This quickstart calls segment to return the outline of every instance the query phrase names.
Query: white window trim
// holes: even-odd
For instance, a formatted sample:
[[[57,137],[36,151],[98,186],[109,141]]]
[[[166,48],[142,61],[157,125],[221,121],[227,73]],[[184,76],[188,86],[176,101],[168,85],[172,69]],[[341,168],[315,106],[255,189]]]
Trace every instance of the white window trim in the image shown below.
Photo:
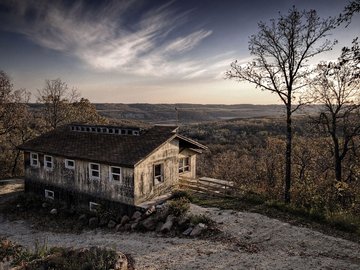
[[[38,153],[30,152],[30,165],[33,167],[38,168],[40,165],[39,159],[39,155]],[[34,164],[34,160],[38,161],[37,162],[37,164]],[[36,155],[36,159],[33,158],[33,155]]]
[[[90,201],[89,204],[89,210],[92,212],[97,212],[96,206],[97,207],[102,206],[100,204],[93,202]]]
[[[54,191],[45,189],[45,198],[54,200]]]
[[[44,168],[47,170],[53,170],[54,168],[54,160],[53,156],[48,155],[44,155]],[[51,158],[51,167],[47,167],[46,165],[48,161],[46,161],[46,158],[49,157]]]
[[[89,163],[89,178],[92,180],[100,180],[101,171],[100,164],[98,163]],[[99,170],[93,170],[91,167],[91,165],[97,165],[99,168]],[[98,171],[99,176],[95,177],[97,176],[92,176],[92,171]]]
[[[67,159],[65,159],[64,163],[65,161],[65,168],[73,170],[75,169],[75,160]],[[74,163],[74,165],[73,166],[69,166],[68,163],[70,161]]]
[[[122,171],[121,167],[113,166],[109,166],[109,178],[111,182],[120,183],[122,182]],[[115,168],[120,170],[120,173],[119,174],[115,173],[112,173],[112,168]],[[113,179],[113,175],[119,175],[119,180],[115,180]]]

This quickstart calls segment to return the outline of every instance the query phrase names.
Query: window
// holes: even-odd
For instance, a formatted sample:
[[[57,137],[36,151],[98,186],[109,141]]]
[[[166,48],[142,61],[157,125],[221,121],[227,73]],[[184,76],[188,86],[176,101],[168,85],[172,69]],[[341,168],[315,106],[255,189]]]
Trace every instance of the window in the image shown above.
[[[122,129],[121,131],[121,135],[125,135],[127,132],[127,130]]]
[[[48,170],[52,170],[54,166],[53,161],[53,157],[51,156],[45,155],[44,158],[44,168]]]
[[[69,169],[73,169],[71,170],[75,169],[75,162],[74,160],[66,159],[65,160],[65,168]]]
[[[101,205],[97,203],[93,202],[89,202],[89,210],[93,212],[96,212],[100,210]]]
[[[121,168],[119,167],[114,167],[110,166],[110,181],[116,181],[120,182],[121,180]]]
[[[155,164],[154,167],[154,183],[157,184],[158,184],[164,181],[163,164]]]
[[[30,153],[30,165],[34,167],[39,167],[39,163],[38,154],[36,153]]]
[[[179,161],[179,173],[181,173],[190,171],[190,157],[186,157],[184,158],[180,158]]]
[[[92,127],[91,130],[92,132],[96,132],[96,128],[94,127]]]
[[[132,133],[133,135],[138,136],[139,135],[139,131],[133,130]]]
[[[114,132],[115,131],[111,128],[108,129],[108,130],[110,134],[113,134]]]
[[[96,163],[90,163],[89,166],[89,171],[90,179],[95,180],[99,180],[100,178],[100,165]]]
[[[54,191],[49,190],[45,189],[45,198],[51,199],[54,200]]]

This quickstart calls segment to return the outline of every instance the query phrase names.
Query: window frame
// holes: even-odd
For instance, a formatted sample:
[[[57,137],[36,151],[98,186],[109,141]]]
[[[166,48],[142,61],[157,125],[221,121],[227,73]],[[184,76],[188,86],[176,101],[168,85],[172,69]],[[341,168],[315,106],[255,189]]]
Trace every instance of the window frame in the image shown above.
[[[44,190],[45,196],[45,198],[48,199],[54,200],[55,198],[55,192],[51,190],[46,189]],[[52,193],[52,195],[48,195],[51,193]]]
[[[75,168],[75,160],[70,159],[66,159],[64,160],[65,168],[72,170],[76,169]],[[71,162],[73,162],[73,166],[69,166],[68,164],[69,160]]]
[[[164,174],[164,163],[155,163],[153,166],[153,177],[154,185],[158,185],[159,184],[164,183],[165,179]],[[160,173],[161,171],[160,175],[156,175],[156,166],[160,166]],[[160,181],[159,179],[160,177]]]
[[[30,152],[30,163],[31,167],[37,168],[40,167],[39,154],[34,152]],[[36,155],[36,159],[33,158],[33,155]],[[34,161],[35,159],[37,164],[34,164]]]
[[[98,163],[89,163],[88,168],[89,166],[89,178],[92,180],[100,180],[101,170],[100,164]],[[91,168],[91,165],[96,165],[98,166],[98,170],[95,170]],[[92,173],[93,171],[97,171],[98,172],[98,176],[93,176]]]
[[[113,166],[109,166],[109,180],[112,182],[118,183],[122,183],[122,169],[121,167]],[[112,169],[118,169],[121,171],[118,173],[114,173],[113,174]],[[115,175],[119,176],[119,180],[116,180],[112,177]]]
[[[54,157],[49,155],[44,155],[44,168],[45,170],[52,171],[54,168]],[[45,159],[49,157],[50,159],[51,157],[51,161],[50,164],[51,162],[51,167],[49,167],[48,168],[47,163],[50,162]]]
[[[191,157],[189,156],[185,156],[187,157],[181,157],[179,160],[179,172],[180,174],[188,172],[192,171],[191,170]],[[186,160],[188,160],[188,164],[186,166]],[[181,162],[181,167],[180,165]]]
[[[94,207],[101,207],[101,204],[90,201],[89,202],[89,211],[92,212],[96,212],[99,210],[95,208],[92,207],[96,206]]]

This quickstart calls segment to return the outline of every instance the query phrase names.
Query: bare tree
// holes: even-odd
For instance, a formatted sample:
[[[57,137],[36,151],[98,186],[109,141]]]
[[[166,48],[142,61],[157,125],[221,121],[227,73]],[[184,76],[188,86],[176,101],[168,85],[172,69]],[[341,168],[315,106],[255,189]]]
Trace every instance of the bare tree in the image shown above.
[[[43,110],[43,116],[48,127],[54,129],[61,125],[67,124],[73,122],[105,123],[107,121],[98,114],[94,105],[90,103],[90,101],[84,98],[80,98],[80,95],[75,88],[71,88],[64,82],[60,79],[56,79],[54,80],[45,80],[45,86],[40,90],[38,90],[38,101],[44,105]]]
[[[286,112],[286,139],[285,170],[285,187],[284,196],[285,202],[290,202],[291,172],[292,142],[293,133],[292,128],[292,114],[303,104],[300,99],[298,104],[295,107],[293,104],[298,94],[303,90],[306,85],[305,79],[310,73],[306,66],[309,59],[323,52],[331,50],[335,42],[327,40],[322,41],[334,27],[336,23],[336,19],[330,18],[324,20],[320,19],[314,10],[300,12],[294,6],[286,15],[282,15],[277,19],[272,19],[269,26],[261,21],[258,25],[259,29],[258,33],[250,37],[249,45],[249,49],[254,58],[252,62],[244,66],[239,65],[236,61],[231,64],[231,69],[227,71],[226,77],[240,81],[246,81],[255,84],[256,87],[277,94],[285,106]]]
[[[340,24],[344,22],[346,22],[348,26],[350,24],[351,20],[355,13],[359,13],[360,11],[360,0],[351,0],[347,6],[346,5],[342,14],[341,13],[338,19],[338,23]]]
[[[18,160],[21,158],[20,151],[16,149],[16,146],[23,141],[19,139],[19,131],[22,131],[29,135],[28,128],[26,133],[24,127],[30,125],[30,114],[28,110],[29,93],[23,89],[17,90],[13,90],[13,84],[10,77],[3,71],[0,71],[0,177],[16,175],[16,169],[19,163]]]
[[[360,92],[360,78],[358,75],[358,66],[352,61],[345,60],[349,57],[348,51],[343,52],[338,62],[323,63],[319,64],[316,70],[316,76],[313,80],[312,87],[315,98],[317,102],[324,105],[323,110],[320,115],[320,122],[325,131],[331,138],[331,152],[333,156],[335,176],[338,182],[343,181],[343,168],[342,164],[344,159],[352,148],[356,147],[356,143],[354,143],[354,138],[360,134],[360,106],[359,102]]]
[[[18,119],[20,119],[27,105],[26,105],[29,99],[29,93],[23,89],[15,90],[13,88],[13,84],[10,78],[4,71],[0,70],[0,136],[8,133],[18,125]]]
[[[75,88],[69,88],[67,84],[58,78],[53,80],[46,80],[45,85],[42,89],[38,90],[38,102],[43,103],[44,105],[44,116],[45,120],[50,127],[54,129],[58,127],[58,126],[67,122],[71,115],[70,104],[77,101],[79,95]]]

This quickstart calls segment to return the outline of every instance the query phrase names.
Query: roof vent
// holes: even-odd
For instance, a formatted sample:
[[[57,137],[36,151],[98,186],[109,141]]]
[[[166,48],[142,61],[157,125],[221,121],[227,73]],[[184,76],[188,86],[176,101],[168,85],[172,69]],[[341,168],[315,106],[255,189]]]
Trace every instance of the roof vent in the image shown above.
[[[140,128],[119,127],[109,126],[99,126],[81,125],[77,124],[75,125],[71,125],[69,130],[84,133],[98,133],[105,134],[120,135],[124,135],[139,136],[141,131]]]

